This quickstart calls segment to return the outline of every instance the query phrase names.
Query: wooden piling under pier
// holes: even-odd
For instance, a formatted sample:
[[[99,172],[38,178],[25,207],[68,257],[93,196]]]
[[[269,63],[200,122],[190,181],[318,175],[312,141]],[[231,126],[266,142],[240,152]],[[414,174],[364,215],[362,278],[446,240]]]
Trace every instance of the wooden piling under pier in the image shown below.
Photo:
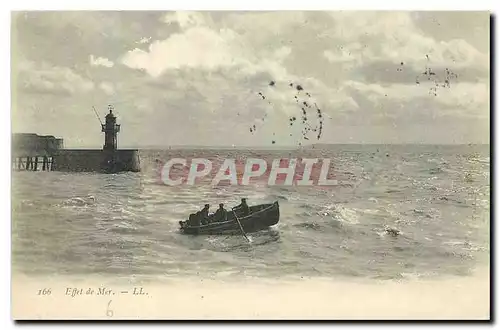
[[[12,158],[12,169],[18,171],[52,171],[53,157],[44,155],[45,156],[18,156]],[[41,164],[41,168],[37,165]]]
[[[107,173],[130,172],[140,172],[140,160],[138,150],[134,149],[126,149],[110,151],[106,151],[97,149],[63,149],[51,155],[21,156],[13,156],[12,161],[12,170],[17,171],[54,171],[77,172],[94,172]]]

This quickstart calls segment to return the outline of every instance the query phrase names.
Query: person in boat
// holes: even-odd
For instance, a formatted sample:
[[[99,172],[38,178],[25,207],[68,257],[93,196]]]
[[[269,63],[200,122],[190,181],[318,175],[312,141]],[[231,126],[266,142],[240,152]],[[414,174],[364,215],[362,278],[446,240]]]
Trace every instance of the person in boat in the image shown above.
[[[214,222],[222,222],[227,221],[227,212],[224,208],[224,204],[222,203],[219,204],[219,208],[215,213],[213,219]]]
[[[197,212],[192,214],[190,214],[189,219],[187,222],[188,227],[189,226],[193,226],[196,227],[200,226],[200,219],[201,221],[200,211]]]
[[[210,206],[209,204],[205,204],[204,208],[200,211],[198,216],[202,224],[204,225],[208,224],[209,218],[209,210]]]
[[[234,208],[242,211],[243,216],[245,216],[249,215],[250,211],[249,212],[249,207],[246,201],[246,198],[242,198],[241,200],[241,204]]]

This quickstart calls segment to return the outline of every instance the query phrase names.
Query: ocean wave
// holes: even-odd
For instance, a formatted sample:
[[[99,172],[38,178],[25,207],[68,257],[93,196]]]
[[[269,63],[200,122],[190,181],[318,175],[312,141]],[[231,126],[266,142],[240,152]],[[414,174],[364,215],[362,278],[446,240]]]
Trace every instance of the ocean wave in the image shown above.
[[[399,151],[388,145],[375,160],[368,157],[375,151],[369,148],[354,155],[343,151],[344,147],[324,154],[335,154],[336,171],[350,180],[362,182],[354,187],[335,186],[324,189],[319,187],[273,186],[268,185],[212,187],[208,185],[172,187],[157,184],[154,170],[131,175],[86,175],[78,173],[52,173],[37,180],[29,173],[16,173],[17,186],[13,188],[13,219],[12,224],[13,265],[20,270],[71,274],[100,271],[110,275],[123,274],[140,278],[150,275],[163,279],[171,277],[202,274],[216,277],[221,273],[264,277],[311,276],[360,276],[370,278],[376,273],[385,278],[404,277],[408,274],[443,274],[463,272],[489,255],[489,242],[489,166],[457,156],[459,151],[414,150],[407,146]],[[189,236],[180,234],[177,222],[203,207],[203,203],[237,205],[241,197],[247,197],[250,205],[280,200],[280,222],[273,230],[249,234],[251,245],[241,236]],[[164,160],[171,156],[205,154],[206,150],[154,151],[154,157]],[[469,183],[464,180],[464,173],[472,173],[474,180]],[[386,227],[400,231],[393,237]],[[225,151],[217,151],[218,157],[225,157]],[[465,236],[470,246],[462,244]],[[229,150],[239,154],[245,151]],[[269,158],[275,155],[262,153]]]
[[[96,197],[92,195],[87,195],[89,196],[81,197],[73,197],[66,200],[61,203],[61,206],[75,206],[80,207],[84,206],[95,205],[96,203]]]
[[[318,224],[320,223],[312,222],[301,222],[303,223],[294,224],[294,227],[301,228],[310,229],[314,230],[321,231],[325,226]]]

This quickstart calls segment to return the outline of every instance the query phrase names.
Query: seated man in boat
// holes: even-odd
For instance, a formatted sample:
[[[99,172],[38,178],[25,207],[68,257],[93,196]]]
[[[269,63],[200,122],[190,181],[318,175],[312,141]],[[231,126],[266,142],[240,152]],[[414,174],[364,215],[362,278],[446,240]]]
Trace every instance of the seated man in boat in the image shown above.
[[[249,206],[247,205],[246,198],[242,198],[241,200],[241,204],[234,208],[237,209],[241,209],[243,214],[243,216],[245,216],[249,215],[250,211],[249,210]]]
[[[204,208],[201,210],[198,216],[202,224],[205,225],[208,223],[209,215],[209,210],[210,206],[209,204],[205,204]]]
[[[213,217],[213,222],[222,222],[227,221],[227,212],[224,208],[224,204],[220,202],[219,207]]]
[[[199,211],[194,214],[190,214],[189,219],[187,222],[187,225],[196,227],[200,226],[200,213]]]

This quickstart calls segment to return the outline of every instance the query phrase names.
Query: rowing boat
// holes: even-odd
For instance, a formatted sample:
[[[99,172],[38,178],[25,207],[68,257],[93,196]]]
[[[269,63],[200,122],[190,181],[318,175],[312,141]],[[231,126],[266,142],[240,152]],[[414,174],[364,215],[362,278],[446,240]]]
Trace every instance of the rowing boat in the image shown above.
[[[278,223],[280,214],[279,209],[279,204],[277,201],[269,204],[262,204],[249,207],[249,215],[244,215],[242,209],[235,209],[227,212],[227,220],[219,222],[209,222],[208,224],[197,226],[191,226],[188,221],[179,221],[180,227],[180,231],[185,234],[194,235],[232,235],[241,234],[241,229],[237,221],[238,219],[244,232],[250,233],[266,229]],[[237,217],[235,219],[235,212]]]

